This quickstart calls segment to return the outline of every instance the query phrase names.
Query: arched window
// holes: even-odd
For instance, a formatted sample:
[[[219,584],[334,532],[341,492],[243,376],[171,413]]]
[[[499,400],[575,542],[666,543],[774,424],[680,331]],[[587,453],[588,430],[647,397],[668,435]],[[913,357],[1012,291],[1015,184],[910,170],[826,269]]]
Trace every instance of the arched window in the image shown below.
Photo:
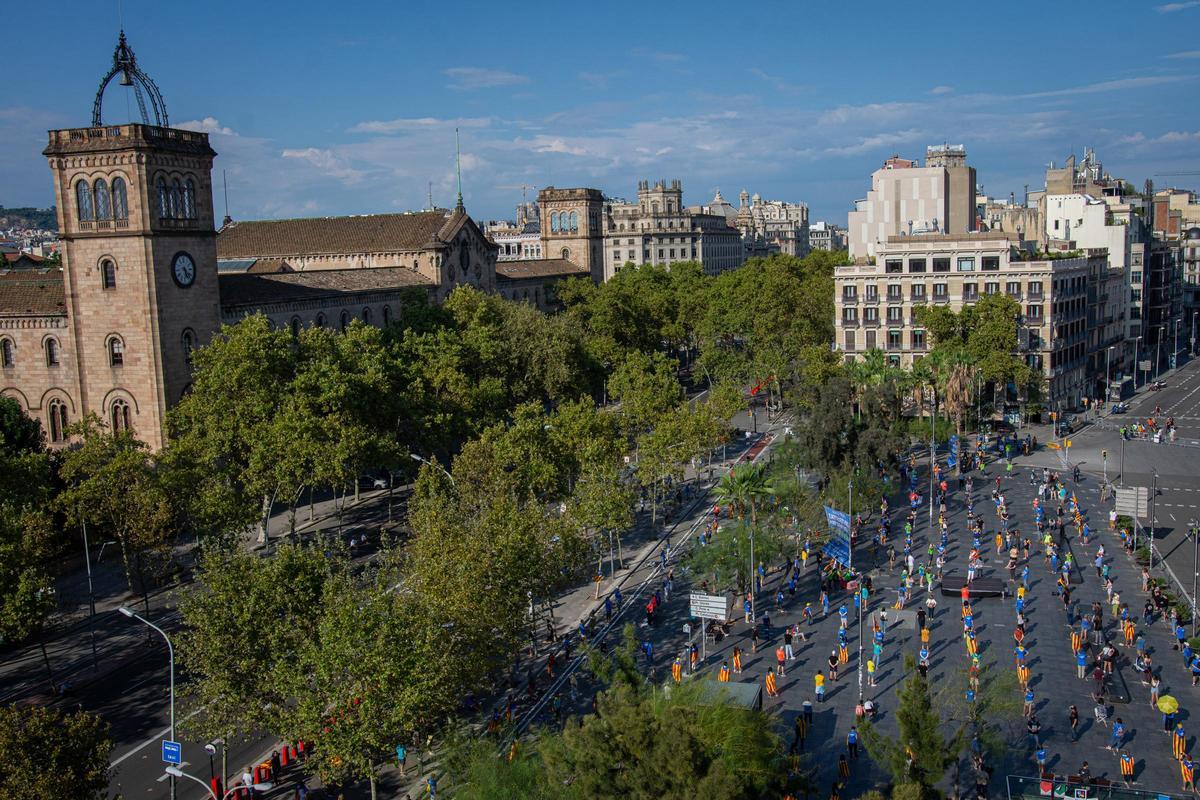
[[[94,213],[91,189],[89,185],[86,181],[79,181],[76,185],[76,196],[78,217],[79,221],[90,221],[94,220]]]
[[[340,317],[340,329],[343,333],[346,331],[349,325],[349,316],[346,311],[342,311]]]
[[[60,400],[56,399],[50,402],[48,408],[48,426],[50,442],[59,443],[65,441],[65,432],[68,422],[66,404]]]
[[[156,184],[158,199],[158,215],[160,219],[167,218],[170,216],[170,206],[169,193],[165,179],[159,175]]]
[[[382,310],[382,317],[383,325],[386,326],[391,323],[391,316],[390,307],[387,305],[385,305]]]
[[[557,232],[559,229],[559,216],[557,212],[551,214],[550,221],[551,232]]]
[[[102,262],[100,267],[102,280],[102,289],[114,289],[116,285],[115,263],[111,260],[107,259]]]
[[[131,427],[130,422],[130,408],[127,402],[121,399],[117,399],[112,402],[110,409],[110,423],[112,432],[128,431]]]
[[[569,229],[572,233],[578,231],[578,217],[576,212],[572,211],[569,216]]]
[[[183,193],[183,216],[188,219],[196,219],[195,193],[195,184],[193,179],[189,178],[184,182]]]
[[[124,350],[122,340],[116,336],[111,336],[107,343],[107,348],[110,364],[114,367],[123,365]]]
[[[563,248],[560,253],[560,257],[565,260],[569,259],[570,255],[570,252],[568,248]]]
[[[59,346],[57,340],[51,337],[46,339],[45,343],[46,365],[50,367],[58,366],[60,362],[59,351]]]
[[[108,220],[112,218],[112,212],[111,199],[107,182],[102,178],[95,180],[94,188],[95,208],[95,215],[98,220]]]
[[[181,185],[179,179],[173,179],[170,189],[169,207],[170,217],[178,219],[183,217],[183,202]]]
[[[316,327],[320,328],[324,328],[326,324],[326,316],[322,313],[318,313],[315,321]]]
[[[117,220],[128,220],[128,205],[126,184],[124,179],[120,177],[114,177],[112,184],[112,197],[113,217]]]
[[[15,365],[13,341],[8,338],[0,339],[0,366],[7,368],[11,368]]]
[[[369,307],[364,307],[361,312],[361,316],[364,323],[369,324],[371,323],[371,311]]]
[[[190,367],[192,363],[192,354],[195,348],[195,335],[191,329],[185,329],[181,336],[181,343],[182,351],[186,362]]]
[[[298,338],[300,334],[301,328],[301,322],[299,317],[293,317],[291,321],[291,331],[293,338]]]
[[[419,263],[418,259],[414,259],[413,264],[413,270],[416,271],[419,269]]]

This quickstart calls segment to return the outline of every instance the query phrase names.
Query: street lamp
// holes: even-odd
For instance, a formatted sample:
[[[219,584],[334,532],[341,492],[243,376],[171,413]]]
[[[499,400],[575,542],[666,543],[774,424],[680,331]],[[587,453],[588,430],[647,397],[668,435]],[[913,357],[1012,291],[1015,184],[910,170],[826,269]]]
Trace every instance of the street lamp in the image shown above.
[[[1197,636],[1197,590],[1200,583],[1200,526],[1194,518],[1189,523],[1189,532],[1193,542],[1193,553],[1194,569],[1192,603],[1192,637]]]
[[[410,453],[410,458],[417,461],[438,469],[444,473],[454,486],[454,480],[452,475],[443,467],[439,464],[414,453]]]
[[[205,788],[212,800],[226,800],[234,795],[234,793],[247,788],[257,792],[269,792],[275,785],[270,782],[253,783],[248,788],[244,783],[231,787],[221,798],[213,791],[212,787],[201,779],[183,771],[174,765],[165,767],[166,774],[172,777],[172,786],[175,778],[188,778],[198,783]]]
[[[169,654],[170,694],[170,738],[172,742],[177,741],[175,735],[175,715],[174,678],[175,674],[173,645],[165,631],[139,615],[131,609],[122,605],[118,610],[124,616],[141,622],[160,634],[164,639],[167,645]],[[170,782],[170,793],[172,800],[176,799],[176,788],[175,775]]]
[[[1142,336],[1135,336],[1135,349],[1134,368],[1135,374],[1134,390],[1136,393],[1137,387],[1137,376],[1140,369],[1140,343]]]

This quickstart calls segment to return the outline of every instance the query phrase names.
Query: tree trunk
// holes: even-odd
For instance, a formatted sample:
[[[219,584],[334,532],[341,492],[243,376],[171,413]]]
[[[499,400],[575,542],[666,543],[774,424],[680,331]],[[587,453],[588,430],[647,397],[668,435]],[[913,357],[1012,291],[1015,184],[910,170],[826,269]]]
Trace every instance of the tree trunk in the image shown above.
[[[48,655],[44,641],[39,641],[39,646],[47,673],[47,677],[52,695],[57,695],[58,692]]]
[[[133,571],[126,541],[126,537],[119,535],[117,537],[121,547],[123,566],[130,594],[136,594],[133,579]]]
[[[257,540],[257,544],[265,544],[269,536],[269,520],[274,501],[274,493],[270,494],[264,494],[262,500],[262,514],[260,519]]]
[[[369,764],[369,774],[370,794],[371,800],[377,800],[377,793],[376,776],[374,770],[375,766],[373,762]]]

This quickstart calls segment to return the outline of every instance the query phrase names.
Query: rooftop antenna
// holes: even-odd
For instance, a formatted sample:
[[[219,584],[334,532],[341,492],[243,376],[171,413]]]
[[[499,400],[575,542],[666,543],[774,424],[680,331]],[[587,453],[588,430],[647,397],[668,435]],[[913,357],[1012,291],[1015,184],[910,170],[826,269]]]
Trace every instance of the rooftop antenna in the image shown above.
[[[428,203],[428,209],[432,211],[434,207],[432,196],[432,181],[427,181]]]
[[[226,170],[222,169],[222,175],[224,196],[225,216],[225,224],[228,224],[232,219],[229,214],[228,191]]]
[[[457,183],[458,192],[457,193],[457,200],[456,209],[463,209],[462,183],[461,178],[461,153],[458,126],[455,130],[456,136],[456,161]]]

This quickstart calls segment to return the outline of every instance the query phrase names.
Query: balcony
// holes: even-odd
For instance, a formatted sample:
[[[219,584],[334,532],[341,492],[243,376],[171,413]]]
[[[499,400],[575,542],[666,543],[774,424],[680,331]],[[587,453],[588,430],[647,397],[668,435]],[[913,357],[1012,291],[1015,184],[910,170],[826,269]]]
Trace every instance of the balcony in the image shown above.
[[[950,296],[947,292],[943,294],[932,294],[932,303],[948,303],[950,300]]]
[[[864,319],[862,322],[862,326],[866,328],[879,328],[882,322],[877,318],[874,319]]]
[[[872,295],[866,295],[863,297],[861,302],[864,304],[876,305],[880,302],[880,298],[878,294]]]

